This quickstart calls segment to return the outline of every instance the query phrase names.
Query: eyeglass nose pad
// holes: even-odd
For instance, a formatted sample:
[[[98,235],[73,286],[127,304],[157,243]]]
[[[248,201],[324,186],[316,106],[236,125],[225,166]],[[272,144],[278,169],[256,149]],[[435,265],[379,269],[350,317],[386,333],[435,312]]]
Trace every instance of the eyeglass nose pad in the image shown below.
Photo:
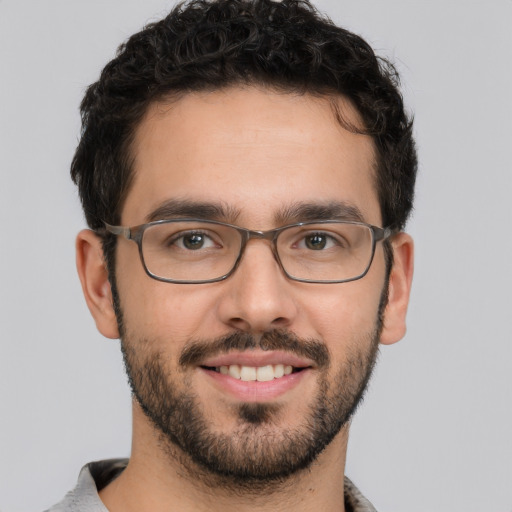
[[[247,230],[243,232],[245,235],[242,240],[238,258],[230,274],[234,273],[238,267],[245,253],[247,245],[251,239],[262,240],[268,240],[272,254],[275,260],[278,264],[284,274],[288,275],[285,270],[279,256],[277,249],[277,235],[276,230],[263,231],[255,230]]]

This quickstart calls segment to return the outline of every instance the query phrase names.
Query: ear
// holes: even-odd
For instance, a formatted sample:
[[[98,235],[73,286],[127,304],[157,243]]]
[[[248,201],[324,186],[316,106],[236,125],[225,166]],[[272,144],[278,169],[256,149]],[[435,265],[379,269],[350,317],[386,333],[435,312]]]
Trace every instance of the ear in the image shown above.
[[[407,233],[399,233],[393,237],[391,242],[393,251],[393,265],[390,273],[387,305],[384,312],[383,327],[380,341],[383,344],[392,344],[402,339],[406,332],[406,316],[412,282],[414,263],[414,246],[412,238]]]
[[[108,338],[119,338],[119,334],[116,317],[114,312],[112,296],[106,265],[103,254],[102,243],[100,237],[90,230],[82,230],[78,235],[76,241],[76,260],[77,268],[84,296],[89,309],[94,319],[99,332]]]

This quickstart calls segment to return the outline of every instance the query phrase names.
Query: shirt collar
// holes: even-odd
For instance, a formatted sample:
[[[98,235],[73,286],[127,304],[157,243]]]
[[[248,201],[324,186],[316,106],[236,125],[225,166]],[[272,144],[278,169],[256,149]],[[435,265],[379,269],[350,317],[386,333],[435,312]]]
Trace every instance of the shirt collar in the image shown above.
[[[83,467],[80,473],[76,487],[66,495],[65,499],[45,512],[108,512],[100,498],[98,492],[102,489],[118,476],[126,467],[128,463],[128,459],[111,459],[89,463]],[[366,499],[349,478],[345,477],[344,482],[344,496],[346,512],[376,512],[376,510],[370,502]]]

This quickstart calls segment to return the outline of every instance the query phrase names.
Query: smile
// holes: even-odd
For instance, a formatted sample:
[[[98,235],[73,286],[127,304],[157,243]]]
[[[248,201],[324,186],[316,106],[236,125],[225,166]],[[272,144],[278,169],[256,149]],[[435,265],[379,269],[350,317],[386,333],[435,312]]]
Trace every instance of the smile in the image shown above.
[[[312,375],[316,367],[313,361],[286,351],[273,351],[250,350],[241,352],[235,351],[207,358],[197,367],[220,392],[229,394],[238,401],[245,402],[256,402],[273,400],[297,387],[302,381]]]
[[[302,369],[300,368],[295,368],[290,365],[279,364],[260,366],[259,367],[234,364],[230,365],[224,365],[212,368],[207,368],[224,375],[228,375],[233,378],[247,382],[252,381],[266,382],[281,378]]]

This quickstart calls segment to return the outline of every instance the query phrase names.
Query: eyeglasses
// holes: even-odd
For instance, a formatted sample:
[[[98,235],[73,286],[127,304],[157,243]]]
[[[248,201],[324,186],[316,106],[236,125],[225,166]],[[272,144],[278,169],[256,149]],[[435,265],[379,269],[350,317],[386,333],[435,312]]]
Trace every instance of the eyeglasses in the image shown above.
[[[252,239],[261,239],[270,241],[273,255],[287,277],[297,281],[315,283],[341,283],[356,280],[366,276],[373,259],[377,242],[385,240],[395,232],[389,228],[382,228],[359,222],[327,220],[295,223],[267,231],[256,231],[216,221],[184,218],[158,221],[133,227],[113,226],[105,223],[106,230],[115,235],[122,236],[137,243],[142,264],[147,274],[154,279],[170,283],[193,284],[216,282],[227,278],[234,273],[240,262],[247,244]]]

